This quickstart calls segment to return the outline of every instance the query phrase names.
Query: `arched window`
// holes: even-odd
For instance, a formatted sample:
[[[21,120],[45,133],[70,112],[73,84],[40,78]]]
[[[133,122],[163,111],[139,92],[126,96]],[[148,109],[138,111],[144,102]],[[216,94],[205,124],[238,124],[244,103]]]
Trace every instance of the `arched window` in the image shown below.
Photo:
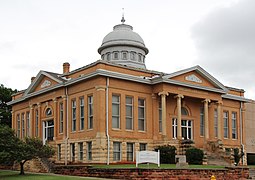
[[[188,116],[189,115],[188,110],[184,107],[182,107],[181,110],[181,114],[185,116]]]

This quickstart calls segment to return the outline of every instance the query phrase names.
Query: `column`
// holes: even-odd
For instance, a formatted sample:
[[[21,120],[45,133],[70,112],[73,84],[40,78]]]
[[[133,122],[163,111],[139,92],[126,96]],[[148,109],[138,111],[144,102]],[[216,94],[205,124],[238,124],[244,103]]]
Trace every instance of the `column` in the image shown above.
[[[58,115],[57,117],[58,111],[58,106],[57,108],[58,103],[57,98],[55,98],[53,99],[54,103],[54,107],[53,111],[54,115],[54,135],[53,139],[56,140],[58,130],[57,132],[57,130],[59,127],[58,120],[57,119]]]
[[[33,137],[35,136],[34,129],[35,129],[34,116],[34,109],[33,105],[30,105],[29,120],[29,129],[28,136]]]
[[[220,139],[222,139],[222,127],[221,129],[222,125],[222,108],[223,102],[222,101],[218,101],[217,104],[217,110],[218,124],[218,134],[217,135],[218,139],[222,140]]]
[[[67,137],[68,137],[67,134],[67,118],[68,120],[67,113],[68,109],[67,108],[67,96],[65,95],[62,96],[63,102],[63,136],[64,134],[63,139]]]
[[[204,113],[205,127],[205,139],[206,141],[209,137],[209,125],[208,110],[208,104],[210,103],[210,99],[206,99],[203,101],[204,105]]]
[[[159,96],[160,94],[161,98],[162,114],[162,133],[165,137],[166,135],[166,96],[170,95],[168,93],[168,92],[163,91],[163,92],[158,93]]]
[[[181,115],[181,99],[185,97],[184,96],[180,94],[176,95],[175,97],[177,100],[177,139],[181,140],[182,138],[181,123],[182,118]]]
[[[38,137],[42,138],[43,140],[42,132],[43,124],[42,126],[41,115],[41,104],[39,103],[37,103],[38,109]]]

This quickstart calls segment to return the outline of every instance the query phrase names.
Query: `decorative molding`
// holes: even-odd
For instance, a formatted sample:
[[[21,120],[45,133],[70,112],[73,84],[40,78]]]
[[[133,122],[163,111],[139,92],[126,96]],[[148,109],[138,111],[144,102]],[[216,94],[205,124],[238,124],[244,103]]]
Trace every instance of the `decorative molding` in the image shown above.
[[[46,80],[41,84],[41,88],[43,88],[47,87],[51,85],[51,81],[47,80]]]
[[[202,83],[202,80],[198,78],[195,74],[191,74],[191,75],[185,77],[185,80],[194,82],[198,83]]]

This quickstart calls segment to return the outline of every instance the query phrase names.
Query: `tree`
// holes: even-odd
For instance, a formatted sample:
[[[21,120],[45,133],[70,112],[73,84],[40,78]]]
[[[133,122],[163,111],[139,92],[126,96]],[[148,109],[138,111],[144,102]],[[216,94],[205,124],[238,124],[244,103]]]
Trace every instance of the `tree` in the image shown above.
[[[16,93],[17,92],[16,88],[15,90],[10,89],[12,88],[6,88],[2,83],[0,86],[0,124],[5,124],[11,127],[11,118],[12,120],[11,111],[11,106],[8,106],[7,103],[8,102],[12,100],[12,94]]]
[[[10,128],[6,126],[0,125],[0,136],[3,137],[7,137],[5,138],[1,138],[0,141],[0,162],[5,163],[3,162],[9,161],[13,162],[15,161],[20,164],[20,175],[24,175],[24,164],[28,161],[35,158],[48,158],[53,156],[55,152],[54,152],[53,148],[48,145],[43,145],[42,141],[38,138],[27,137],[23,140],[18,139],[15,135],[14,131]]]

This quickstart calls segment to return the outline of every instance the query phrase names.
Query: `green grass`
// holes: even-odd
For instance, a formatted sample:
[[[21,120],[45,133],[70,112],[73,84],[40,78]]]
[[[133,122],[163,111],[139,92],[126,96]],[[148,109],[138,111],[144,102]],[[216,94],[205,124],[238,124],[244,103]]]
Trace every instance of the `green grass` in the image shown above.
[[[100,179],[98,178],[79,177],[69,176],[54,175],[46,174],[39,174],[27,173],[24,175],[19,175],[19,172],[17,171],[6,171],[0,170],[0,180],[79,180],[83,179],[90,180]]]
[[[134,164],[119,164],[117,165],[92,165],[93,168],[112,168],[110,169],[119,168],[136,168],[136,165]],[[191,169],[195,168],[200,169],[222,169],[226,167],[224,166],[220,166],[204,165],[189,165],[188,168]],[[140,164],[139,163],[138,168],[157,168],[159,167],[155,164]],[[160,169],[172,169],[176,168],[176,165],[174,164],[161,164],[160,167]]]

